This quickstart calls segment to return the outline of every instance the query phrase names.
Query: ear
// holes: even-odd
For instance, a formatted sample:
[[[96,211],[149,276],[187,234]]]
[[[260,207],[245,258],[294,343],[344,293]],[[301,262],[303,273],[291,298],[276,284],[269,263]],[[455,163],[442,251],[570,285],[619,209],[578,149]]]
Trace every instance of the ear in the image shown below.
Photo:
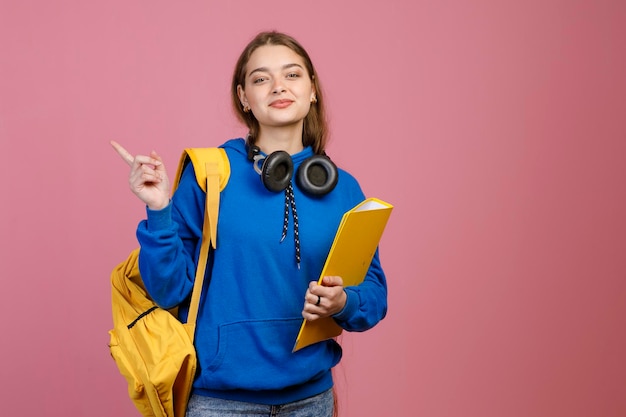
[[[315,101],[315,102],[317,101],[316,85],[315,76],[312,76],[311,79],[311,96],[310,100],[311,102]]]
[[[248,103],[247,98],[244,90],[242,86],[240,85],[241,84],[237,85],[237,92],[241,105],[244,107],[249,104]]]

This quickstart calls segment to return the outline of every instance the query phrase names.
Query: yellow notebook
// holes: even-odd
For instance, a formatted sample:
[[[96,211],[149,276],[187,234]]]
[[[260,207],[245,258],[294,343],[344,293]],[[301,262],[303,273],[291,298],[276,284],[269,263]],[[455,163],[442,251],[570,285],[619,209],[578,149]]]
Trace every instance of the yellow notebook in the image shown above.
[[[324,276],[341,276],[345,287],[359,285],[364,279],[376,250],[393,207],[392,205],[376,198],[369,198],[344,214],[319,279],[320,285]],[[293,349],[294,352],[302,348],[321,341],[341,335],[342,329],[331,316],[314,321],[303,321]]]

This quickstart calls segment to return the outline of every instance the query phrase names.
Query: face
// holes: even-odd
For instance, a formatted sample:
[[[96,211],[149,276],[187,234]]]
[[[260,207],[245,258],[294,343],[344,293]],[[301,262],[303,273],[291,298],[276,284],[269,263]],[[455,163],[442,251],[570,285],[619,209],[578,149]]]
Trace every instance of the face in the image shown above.
[[[246,67],[245,86],[238,85],[238,94],[242,106],[248,106],[259,123],[261,135],[267,128],[302,126],[304,119],[309,111],[311,102],[315,96],[314,88],[310,75],[306,69],[303,58],[286,46],[278,45],[266,45],[258,48],[252,53]]]

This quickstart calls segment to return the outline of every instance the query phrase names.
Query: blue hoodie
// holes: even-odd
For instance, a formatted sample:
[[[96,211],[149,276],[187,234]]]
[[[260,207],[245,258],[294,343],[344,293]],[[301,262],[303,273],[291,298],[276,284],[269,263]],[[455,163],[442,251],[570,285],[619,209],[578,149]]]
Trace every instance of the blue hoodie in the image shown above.
[[[217,249],[213,251],[198,314],[195,341],[200,370],[194,383],[194,393],[218,398],[275,405],[300,400],[320,393],[332,387],[331,368],[341,360],[341,348],[335,340],[324,341],[291,353],[302,319],[301,312],[309,282],[318,279],[343,213],[352,208],[365,198],[355,178],[340,168],[336,189],[324,196],[308,196],[293,183],[294,196],[299,225],[301,260],[299,267],[296,261],[292,212],[287,213],[289,224],[286,237],[281,241],[285,216],[285,193],[267,191],[248,158],[246,142],[241,138],[227,141],[222,147],[226,150],[231,166],[231,176],[220,196],[220,210],[217,235]],[[205,195],[197,184],[191,163],[189,164],[168,207],[157,211],[147,209],[147,219],[140,222],[136,234],[141,247],[139,262],[140,271],[148,292],[159,305],[168,309],[181,304],[181,319],[185,321],[201,242]],[[347,302],[343,310],[333,317],[347,331],[365,331],[385,317],[387,306],[387,290],[385,276],[376,253],[364,282],[360,286],[346,287]],[[306,159],[314,155],[312,149],[308,147],[292,156],[295,170]]]

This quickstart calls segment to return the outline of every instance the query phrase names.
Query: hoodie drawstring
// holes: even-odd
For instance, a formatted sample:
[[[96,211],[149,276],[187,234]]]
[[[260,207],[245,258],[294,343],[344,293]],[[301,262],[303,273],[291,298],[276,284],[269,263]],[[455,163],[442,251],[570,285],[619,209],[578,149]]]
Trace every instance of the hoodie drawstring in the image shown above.
[[[299,224],[292,184],[291,181],[285,190],[285,194],[284,217],[282,234],[280,242],[282,242],[285,238],[287,233],[289,220],[289,213],[290,207],[292,212],[294,223],[294,232],[295,254],[295,258],[297,265],[298,269],[300,269],[301,253],[300,255],[300,251]]]

